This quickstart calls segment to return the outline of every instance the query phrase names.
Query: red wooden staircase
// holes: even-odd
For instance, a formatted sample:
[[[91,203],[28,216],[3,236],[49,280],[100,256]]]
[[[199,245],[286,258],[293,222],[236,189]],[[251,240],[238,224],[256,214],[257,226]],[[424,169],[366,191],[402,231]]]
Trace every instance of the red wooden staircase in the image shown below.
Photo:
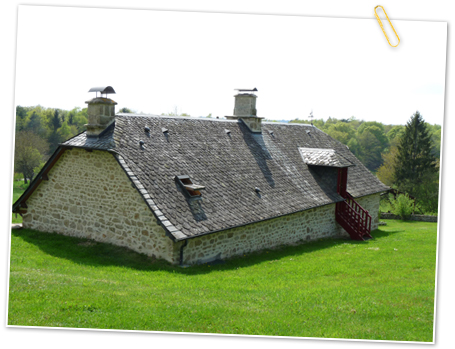
[[[372,218],[370,214],[364,209],[348,194],[349,197],[345,201],[336,203],[336,220],[349,234],[353,240],[364,240],[372,238],[370,234],[371,230],[371,222]]]
[[[336,203],[336,220],[349,234],[353,240],[366,240],[372,238],[370,234],[371,230],[371,224],[372,218],[368,211],[361,207],[346,190],[347,186],[347,168],[339,168],[338,173],[338,186],[337,191],[346,201]]]

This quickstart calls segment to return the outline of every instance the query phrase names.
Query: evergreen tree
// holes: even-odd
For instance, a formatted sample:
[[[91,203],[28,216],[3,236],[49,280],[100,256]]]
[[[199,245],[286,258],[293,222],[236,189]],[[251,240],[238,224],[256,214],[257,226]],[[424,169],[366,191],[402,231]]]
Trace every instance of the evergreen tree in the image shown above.
[[[428,178],[437,173],[436,160],[432,152],[432,147],[431,136],[428,131],[427,127],[420,113],[417,111],[406,124],[405,130],[398,147],[398,151],[395,172],[396,183],[399,189],[415,196],[422,190],[421,186],[425,186]]]
[[[62,124],[61,122],[59,109],[55,109],[53,113],[53,115],[50,120],[50,132],[48,137],[48,141],[50,146],[50,152],[52,153],[58,146],[58,145],[61,141],[61,137],[58,131]]]

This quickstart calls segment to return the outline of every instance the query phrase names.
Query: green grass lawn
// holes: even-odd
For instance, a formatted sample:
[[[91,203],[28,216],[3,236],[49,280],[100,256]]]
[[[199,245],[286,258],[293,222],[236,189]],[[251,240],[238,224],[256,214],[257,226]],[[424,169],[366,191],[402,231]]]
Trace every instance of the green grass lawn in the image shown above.
[[[13,200],[12,204],[21,196],[28,186],[29,184],[30,183],[26,184],[25,185],[23,181],[13,181]],[[18,214],[16,218],[16,214],[12,214],[12,223],[22,223],[22,217]]]
[[[42,233],[24,229],[12,231],[8,325],[186,332],[366,339],[404,341],[433,341],[433,325],[437,223],[387,221],[388,225],[374,232],[375,239],[365,242],[346,240],[327,240],[253,254],[229,260],[224,264],[208,264],[187,268],[180,268],[119,247],[55,234]]]

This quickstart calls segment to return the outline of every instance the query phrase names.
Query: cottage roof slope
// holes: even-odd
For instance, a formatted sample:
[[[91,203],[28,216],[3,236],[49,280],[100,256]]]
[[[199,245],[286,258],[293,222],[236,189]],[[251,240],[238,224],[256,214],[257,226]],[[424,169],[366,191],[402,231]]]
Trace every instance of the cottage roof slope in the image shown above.
[[[143,187],[141,194],[152,198],[156,211],[163,215],[178,234],[171,234],[177,240],[189,238],[317,207],[343,200],[334,189],[303,161],[299,148],[320,148],[332,149],[347,162],[356,165],[350,167],[348,173],[348,192],[355,197],[384,191],[389,189],[366,169],[347,147],[311,125],[292,125],[268,123],[262,123],[262,134],[252,132],[239,120],[204,119],[118,114],[114,125],[98,138],[92,139],[83,133],[65,142],[62,146],[89,148],[115,151],[125,164],[130,177],[134,175]],[[194,183],[205,186],[201,200],[188,200],[173,178],[182,175],[188,175]],[[150,132],[144,131],[147,126]]]

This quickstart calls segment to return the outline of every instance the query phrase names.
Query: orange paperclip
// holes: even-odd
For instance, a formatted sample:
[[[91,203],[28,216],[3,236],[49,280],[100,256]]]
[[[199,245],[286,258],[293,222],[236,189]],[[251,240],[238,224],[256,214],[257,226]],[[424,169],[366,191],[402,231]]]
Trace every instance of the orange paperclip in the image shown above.
[[[400,39],[391,22],[384,8],[380,5],[379,5],[374,8],[375,15],[388,42],[390,46],[395,47],[396,47],[399,45],[400,41]],[[398,42],[396,45],[392,45],[382,23],[381,19],[380,19],[378,14],[377,14],[376,10],[379,6],[383,11],[390,25],[398,40]]]

